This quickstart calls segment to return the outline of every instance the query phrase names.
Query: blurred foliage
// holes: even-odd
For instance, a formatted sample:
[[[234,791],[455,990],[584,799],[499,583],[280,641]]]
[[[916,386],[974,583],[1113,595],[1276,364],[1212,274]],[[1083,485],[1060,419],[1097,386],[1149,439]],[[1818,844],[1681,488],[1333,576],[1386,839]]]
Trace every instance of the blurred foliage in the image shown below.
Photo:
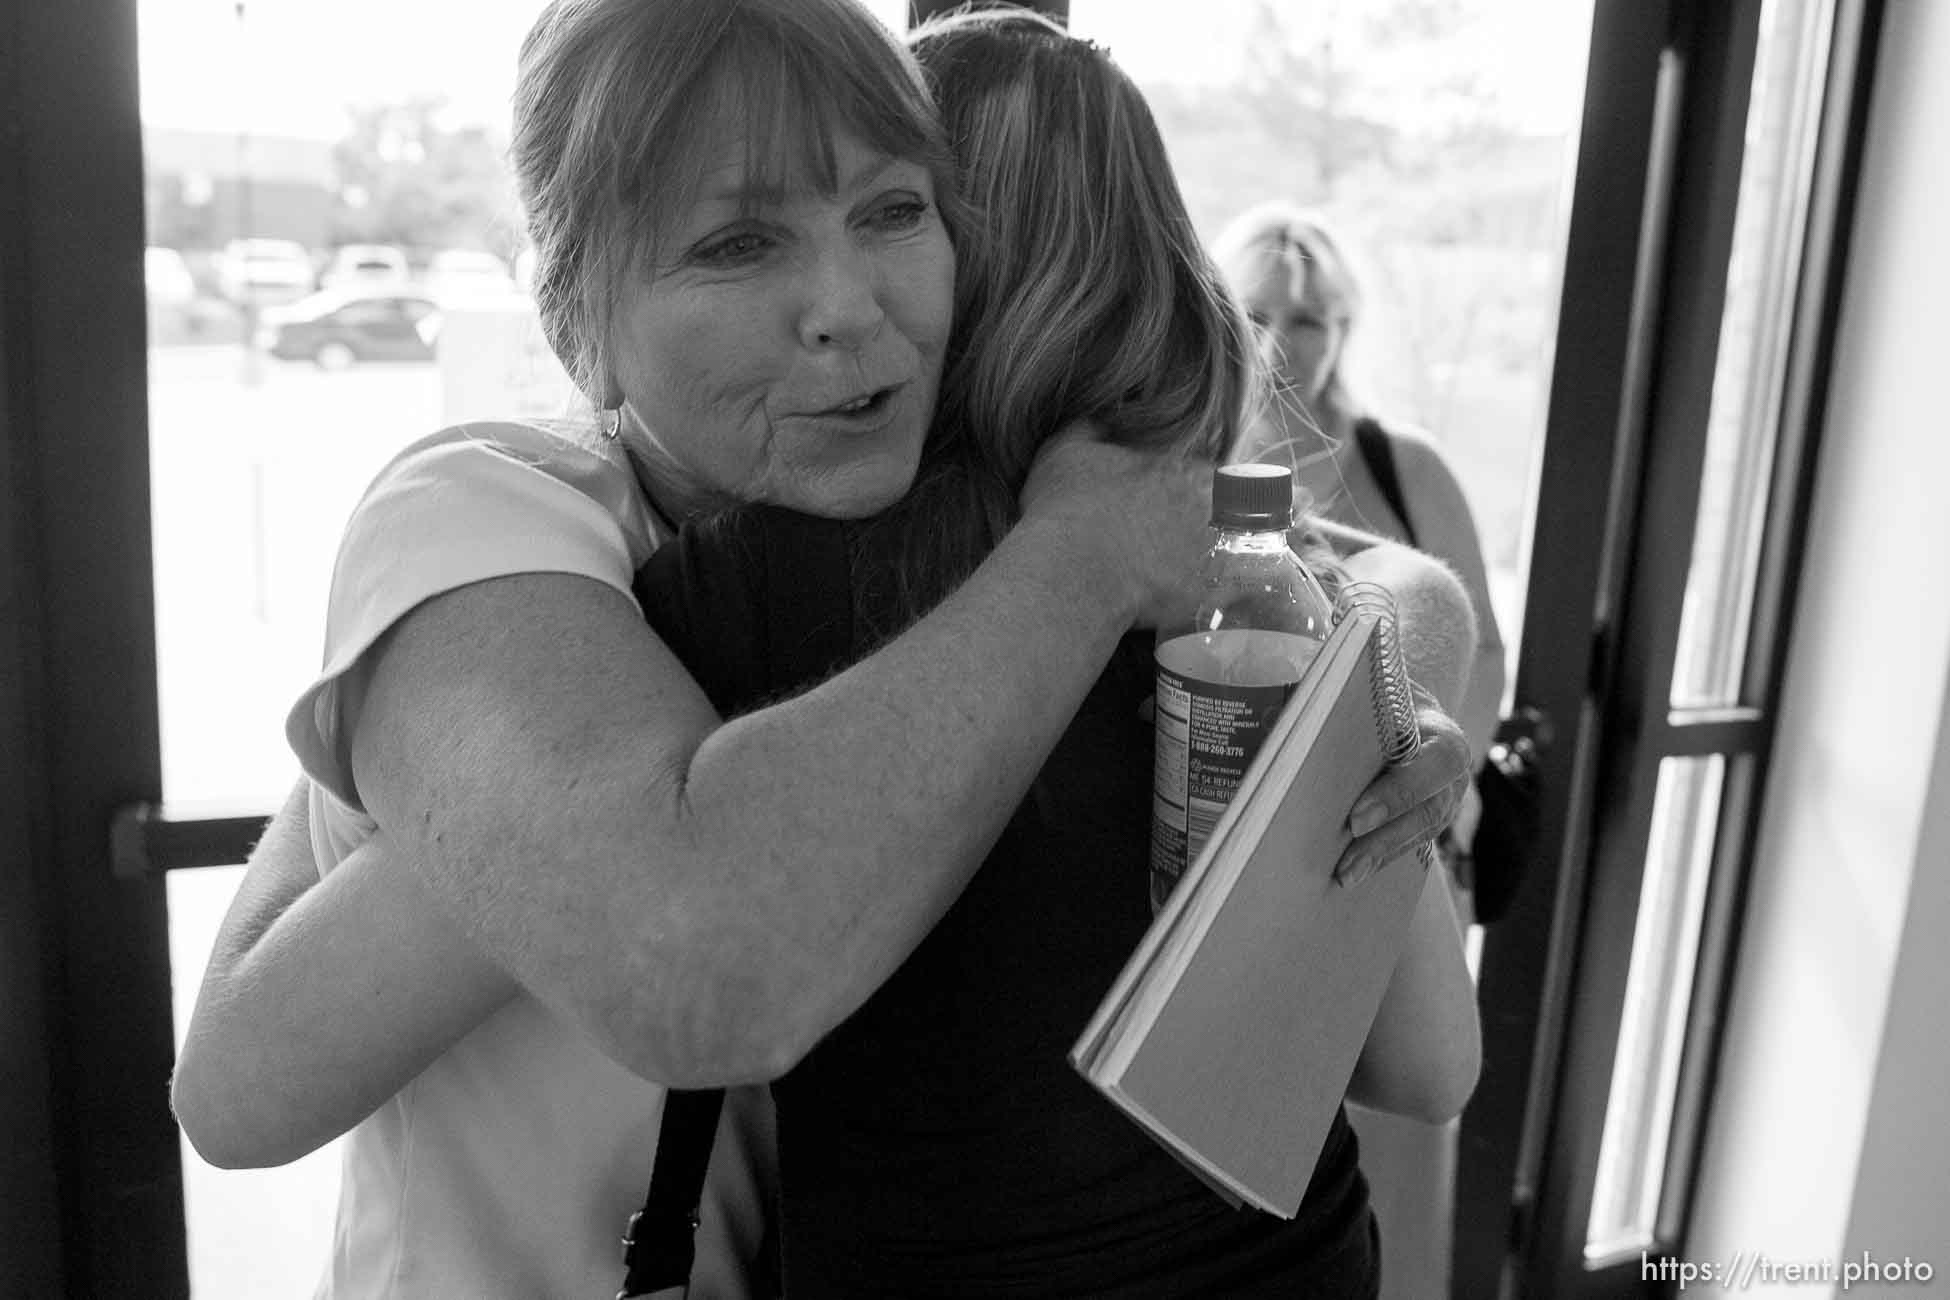
[[[1443,444],[1469,494],[1492,569],[1514,571],[1522,546],[1533,447],[1540,436],[1554,338],[1563,236],[1561,207],[1574,155],[1573,139],[1527,133],[1504,113],[1473,28],[1482,16],[1483,0],[1328,0],[1302,6],[1259,0],[1246,30],[1245,71],[1238,85],[1211,87],[1159,83],[1145,86],[1195,223],[1209,241],[1237,214],[1262,200],[1283,199],[1322,213],[1341,236],[1368,299],[1346,360],[1358,393],[1385,418],[1425,428]]]
[[[481,125],[447,126],[443,121],[445,101],[435,95],[351,108],[351,128],[333,149],[340,187],[332,216],[332,242],[393,244],[409,248],[449,247],[482,249],[511,258],[518,244],[511,187],[506,171],[503,146]]]

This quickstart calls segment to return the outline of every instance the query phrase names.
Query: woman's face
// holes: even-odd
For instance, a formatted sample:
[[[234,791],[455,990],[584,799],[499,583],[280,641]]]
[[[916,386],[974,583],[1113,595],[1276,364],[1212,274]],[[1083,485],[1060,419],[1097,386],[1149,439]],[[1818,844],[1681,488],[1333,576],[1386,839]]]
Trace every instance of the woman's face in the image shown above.
[[[660,233],[657,264],[624,287],[612,331],[612,365],[627,411],[626,434],[651,463],[652,495],[672,518],[731,501],[764,501],[834,518],[868,516],[897,501],[911,485],[934,408],[952,309],[955,258],[935,205],[931,175],[923,164],[878,153],[848,133],[836,134],[837,191],[821,193],[810,166],[791,168],[784,193],[749,194],[743,131],[731,129],[713,150],[695,201]]]
[[[1298,398],[1310,407],[1316,406],[1335,370],[1346,333],[1346,316],[1323,296],[1320,275],[1309,273],[1302,253],[1288,245],[1281,248],[1256,248],[1246,256],[1236,287],[1259,340],[1262,360],[1280,391]]]

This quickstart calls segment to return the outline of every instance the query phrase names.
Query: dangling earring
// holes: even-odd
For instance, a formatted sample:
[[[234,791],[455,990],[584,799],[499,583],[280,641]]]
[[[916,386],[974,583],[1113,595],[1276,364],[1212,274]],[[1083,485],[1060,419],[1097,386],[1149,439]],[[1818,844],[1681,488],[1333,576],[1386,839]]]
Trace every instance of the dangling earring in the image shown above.
[[[602,436],[605,440],[614,441],[620,436],[621,416],[621,406],[600,409],[598,412]]]

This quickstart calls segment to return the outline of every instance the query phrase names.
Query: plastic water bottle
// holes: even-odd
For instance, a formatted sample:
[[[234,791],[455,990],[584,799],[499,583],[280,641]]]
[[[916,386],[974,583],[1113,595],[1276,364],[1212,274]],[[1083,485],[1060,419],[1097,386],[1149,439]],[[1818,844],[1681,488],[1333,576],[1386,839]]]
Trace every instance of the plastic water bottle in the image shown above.
[[[1289,546],[1295,491],[1291,470],[1278,465],[1246,464],[1219,469],[1214,485],[1211,544],[1201,565],[1202,595],[1191,625],[1161,630],[1156,654],[1154,807],[1150,879],[1152,906],[1160,907],[1203,847],[1280,711],[1324,641],[1331,624],[1331,606],[1318,581]]]

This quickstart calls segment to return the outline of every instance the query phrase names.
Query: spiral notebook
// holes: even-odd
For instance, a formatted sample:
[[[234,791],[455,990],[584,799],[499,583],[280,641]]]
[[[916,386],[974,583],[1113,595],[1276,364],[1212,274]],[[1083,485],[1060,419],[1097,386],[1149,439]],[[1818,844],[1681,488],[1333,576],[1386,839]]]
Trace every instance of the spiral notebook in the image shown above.
[[[1296,1213],[1404,943],[1425,881],[1425,862],[1405,853],[1353,888],[1339,885],[1331,873],[1350,838],[1345,824],[1356,798],[1385,765],[1411,761],[1420,743],[1396,635],[1392,601],[1378,588],[1355,583],[1339,602],[1336,625],[1302,678],[1209,840],[1161,910],[1069,1055],[1082,1075],[1224,1196],[1290,1219]]]

